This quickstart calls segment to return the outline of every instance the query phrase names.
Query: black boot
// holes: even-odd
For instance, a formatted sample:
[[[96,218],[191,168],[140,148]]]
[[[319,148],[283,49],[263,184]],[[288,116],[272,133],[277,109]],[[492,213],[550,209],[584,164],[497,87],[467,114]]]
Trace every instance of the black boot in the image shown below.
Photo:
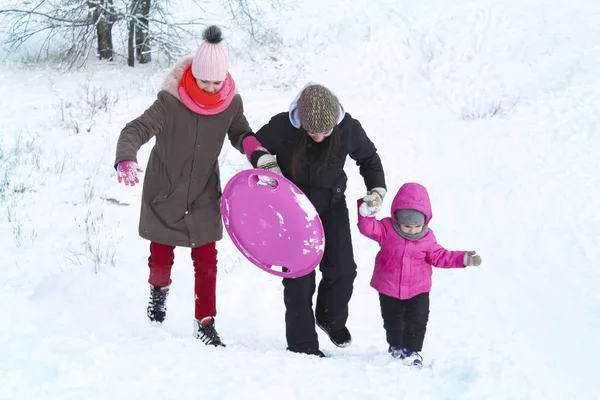
[[[168,296],[169,290],[169,286],[160,287],[150,285],[150,293],[149,302],[147,310],[147,314],[150,324],[155,327],[160,327],[163,323],[166,317],[166,301]]]
[[[352,340],[351,335],[348,329],[344,327],[338,330],[332,330],[331,326],[328,322],[316,320],[316,325],[326,333],[334,345],[338,347],[343,348],[350,346]]]
[[[292,349],[288,347],[286,350],[291,352],[296,353],[310,355],[317,356],[321,358],[326,358],[326,355],[321,351],[317,349],[318,350],[304,350]]]
[[[212,345],[216,347],[226,347],[224,343],[221,340],[216,330],[215,325],[214,317],[204,317],[201,321],[197,320],[194,321],[194,337],[199,339],[206,345]]]

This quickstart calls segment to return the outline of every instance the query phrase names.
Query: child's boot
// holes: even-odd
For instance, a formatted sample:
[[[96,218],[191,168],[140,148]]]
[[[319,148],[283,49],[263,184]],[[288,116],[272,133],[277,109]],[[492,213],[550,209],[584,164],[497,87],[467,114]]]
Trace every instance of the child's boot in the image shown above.
[[[422,356],[417,352],[405,348],[403,351],[404,356],[402,359],[403,363],[408,366],[413,366],[418,368],[422,368],[423,364],[422,362],[423,360]]]
[[[393,357],[398,359],[402,359],[404,358],[404,354],[403,349],[401,346],[392,346],[390,345],[388,349],[388,353]]]
[[[423,366],[422,357],[418,352],[409,350],[410,349],[403,348],[399,346],[389,346],[388,353],[393,357],[402,360],[403,364],[420,368]]]

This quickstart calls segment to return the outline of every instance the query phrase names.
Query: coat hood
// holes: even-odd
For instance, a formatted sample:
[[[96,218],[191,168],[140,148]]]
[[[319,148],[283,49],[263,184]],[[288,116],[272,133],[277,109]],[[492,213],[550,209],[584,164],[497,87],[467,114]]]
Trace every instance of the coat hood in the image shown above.
[[[193,57],[185,57],[179,61],[177,63],[165,77],[162,84],[161,89],[166,91],[181,101],[178,91],[179,84],[184,73],[187,68],[192,64]]]
[[[398,209],[413,209],[422,212],[425,216],[425,225],[429,224],[429,223],[432,218],[432,210],[429,196],[425,187],[417,183],[404,183],[398,191],[392,202],[391,211],[392,218],[395,222],[394,212]]]

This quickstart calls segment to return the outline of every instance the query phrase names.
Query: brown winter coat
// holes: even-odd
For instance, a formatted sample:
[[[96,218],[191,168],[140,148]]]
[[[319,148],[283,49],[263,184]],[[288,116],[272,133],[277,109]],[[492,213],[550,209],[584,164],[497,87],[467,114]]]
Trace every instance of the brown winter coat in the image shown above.
[[[137,151],[155,135],[155,144],[150,154],[144,179],[139,226],[139,233],[141,237],[158,243],[175,246],[196,247],[220,240],[223,232],[220,210],[221,187],[218,160],[226,134],[234,147],[243,153],[241,140],[252,131],[244,115],[242,98],[237,93],[229,107],[221,113],[211,116],[198,114],[191,111],[180,101],[177,91],[178,84],[184,70],[191,62],[191,58],[185,58],[167,76],[155,102],[140,116],[127,124],[121,132],[117,143],[115,167],[121,161],[131,160],[137,162]]]

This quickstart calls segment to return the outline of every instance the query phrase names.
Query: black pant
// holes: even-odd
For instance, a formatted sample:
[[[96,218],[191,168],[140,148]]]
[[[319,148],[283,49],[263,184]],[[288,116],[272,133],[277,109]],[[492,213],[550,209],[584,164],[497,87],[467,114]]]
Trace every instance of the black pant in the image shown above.
[[[345,201],[340,201],[327,210],[320,214],[325,236],[325,245],[323,258],[319,266],[322,276],[318,290],[315,312],[313,315],[312,300],[316,287],[315,279],[316,275],[315,270],[305,276],[293,279],[289,278],[283,278],[284,294],[287,348],[294,351],[311,351],[319,349],[318,339],[315,327],[315,315],[318,321],[326,321],[331,327],[335,331],[345,327],[348,316],[348,304],[352,295],[354,281],[356,277],[356,265],[353,255],[348,211]]]
[[[388,344],[392,346],[406,348],[413,351],[421,351],[423,345],[429,314],[429,292],[416,295],[410,299],[402,300],[379,293],[379,297],[382,317],[384,322],[384,327]]]

